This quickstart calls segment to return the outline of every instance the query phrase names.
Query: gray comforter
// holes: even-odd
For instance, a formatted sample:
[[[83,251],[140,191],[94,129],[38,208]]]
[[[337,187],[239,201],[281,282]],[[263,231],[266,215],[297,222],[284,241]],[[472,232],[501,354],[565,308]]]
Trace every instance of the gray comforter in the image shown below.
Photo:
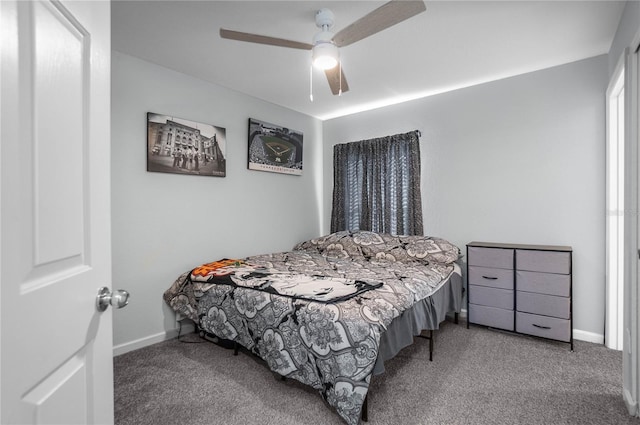
[[[347,423],[354,425],[359,423],[362,408],[379,350],[381,335],[393,320],[416,303],[427,298],[441,288],[454,270],[453,261],[458,258],[459,250],[444,240],[425,237],[400,237],[364,232],[342,232],[299,244],[294,251],[249,257],[221,267],[219,263],[211,263],[182,274],[166,292],[164,298],[174,310],[194,320],[200,328],[219,337],[237,342],[266,361],[273,372],[295,379],[316,389]],[[260,270],[262,279],[267,282],[269,274],[284,275],[320,276],[346,282],[364,282],[372,287],[338,302],[318,301],[290,294],[261,291],[252,285],[237,284],[239,276],[252,275],[246,267]],[[231,277],[226,284],[215,283],[220,276]],[[243,273],[234,273],[235,267],[241,267]]]

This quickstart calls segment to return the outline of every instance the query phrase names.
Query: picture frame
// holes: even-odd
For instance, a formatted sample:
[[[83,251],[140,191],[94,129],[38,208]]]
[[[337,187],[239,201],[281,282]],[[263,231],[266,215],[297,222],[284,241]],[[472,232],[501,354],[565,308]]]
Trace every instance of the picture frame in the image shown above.
[[[248,169],[253,170],[264,171],[294,175],[302,175],[303,163],[303,133],[292,129],[262,121],[253,118],[249,118],[248,143]]]
[[[147,112],[147,172],[157,172],[222,177],[226,177],[226,128],[156,113]]]

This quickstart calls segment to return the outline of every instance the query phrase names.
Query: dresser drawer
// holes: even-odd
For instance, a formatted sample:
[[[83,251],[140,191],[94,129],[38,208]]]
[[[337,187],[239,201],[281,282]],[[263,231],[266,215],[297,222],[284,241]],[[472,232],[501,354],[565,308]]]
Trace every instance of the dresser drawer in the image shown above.
[[[468,247],[468,264],[474,266],[478,266],[508,269],[513,269],[513,262],[514,250],[512,249],[491,248],[477,247]]]
[[[513,331],[514,329],[514,311],[497,308],[478,305],[473,304],[469,304],[468,316],[471,323],[472,323]]]
[[[470,303],[480,305],[500,308],[509,310],[513,310],[514,306],[514,290],[501,289],[483,286],[469,285],[469,289],[468,294]]]
[[[563,297],[526,292],[517,291],[517,303],[516,311],[523,312],[566,319],[570,319],[570,299],[567,297]]]
[[[559,296],[570,297],[570,275],[522,271],[518,270],[516,273],[517,289],[523,291],[540,293]]]
[[[514,290],[514,272],[512,270],[474,266],[470,266],[468,269],[468,283],[471,285],[487,286],[497,288]]]
[[[517,312],[516,315],[516,332],[548,338],[567,342],[571,342],[571,337],[570,320],[559,319],[554,317],[542,316],[527,313]]]
[[[571,261],[569,252],[548,251],[522,250],[516,250],[516,270],[542,272],[564,274],[570,274],[570,265]]]

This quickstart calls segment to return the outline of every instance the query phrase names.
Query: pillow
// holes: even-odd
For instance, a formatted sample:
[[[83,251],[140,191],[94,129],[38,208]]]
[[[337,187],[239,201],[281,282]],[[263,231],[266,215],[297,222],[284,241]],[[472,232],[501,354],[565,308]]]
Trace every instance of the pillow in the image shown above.
[[[418,261],[426,263],[435,262],[449,264],[457,260],[461,254],[458,247],[443,239],[426,236],[397,236],[366,231],[341,231],[299,243],[293,249],[317,252],[328,257],[353,258],[360,258],[391,261]]]
[[[350,231],[341,231],[324,236],[299,243],[294,248],[294,250],[302,250],[312,252],[317,252],[328,257],[353,258],[362,257],[362,253],[358,245],[354,244]]]
[[[406,250],[409,257],[430,262],[435,262],[447,264],[453,263],[459,258],[461,253],[459,248],[451,243],[443,239],[434,237],[412,236],[401,237],[404,241]]]
[[[401,243],[398,237],[388,234],[380,234],[369,232],[358,232],[363,234],[354,235],[354,239],[358,240],[362,244],[361,248],[363,253],[366,258],[371,259],[391,261],[407,261],[411,260]]]

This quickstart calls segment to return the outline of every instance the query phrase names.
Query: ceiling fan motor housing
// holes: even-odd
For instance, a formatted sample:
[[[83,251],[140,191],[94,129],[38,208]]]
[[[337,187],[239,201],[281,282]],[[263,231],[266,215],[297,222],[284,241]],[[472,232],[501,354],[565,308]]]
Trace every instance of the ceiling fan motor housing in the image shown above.
[[[327,31],[320,31],[314,35],[313,41],[312,45],[324,44],[326,43],[333,44],[332,40],[334,36],[333,32]]]

